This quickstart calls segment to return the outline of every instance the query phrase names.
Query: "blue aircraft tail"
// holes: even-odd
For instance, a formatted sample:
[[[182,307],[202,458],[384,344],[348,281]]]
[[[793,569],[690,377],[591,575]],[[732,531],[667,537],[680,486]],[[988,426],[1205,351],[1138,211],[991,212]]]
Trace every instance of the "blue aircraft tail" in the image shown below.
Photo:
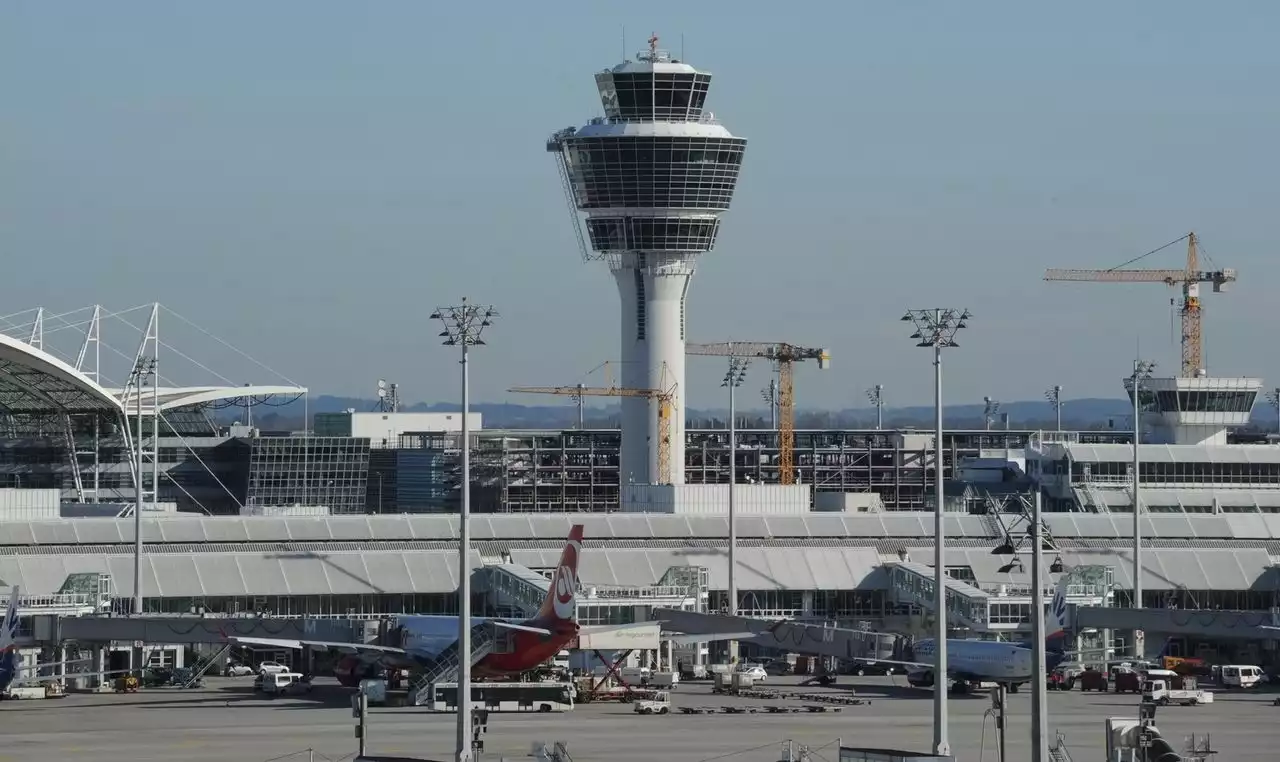
[[[7,689],[16,675],[17,669],[17,655],[16,641],[18,624],[17,605],[20,593],[20,589],[16,586],[12,588],[8,607],[3,620],[0,624],[0,691]]]
[[[1067,582],[1065,576],[1058,582],[1045,623],[1046,651],[1065,651],[1067,632],[1069,627],[1066,598]]]

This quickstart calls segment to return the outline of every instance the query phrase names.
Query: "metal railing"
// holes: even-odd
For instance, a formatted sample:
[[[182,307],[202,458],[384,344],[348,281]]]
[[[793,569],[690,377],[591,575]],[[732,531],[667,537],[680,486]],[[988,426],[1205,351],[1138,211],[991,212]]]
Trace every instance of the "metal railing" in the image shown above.
[[[587,586],[587,594],[582,600],[588,601],[599,599],[639,599],[672,598],[684,599],[694,597],[689,594],[688,588],[683,586],[657,585],[649,587],[627,587],[623,586],[615,587]]]

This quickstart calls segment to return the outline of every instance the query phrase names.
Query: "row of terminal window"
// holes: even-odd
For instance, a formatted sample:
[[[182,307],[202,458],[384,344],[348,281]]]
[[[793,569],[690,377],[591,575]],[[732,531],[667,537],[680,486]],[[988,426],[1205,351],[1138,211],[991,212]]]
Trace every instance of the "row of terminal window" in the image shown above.
[[[627,168],[652,165],[656,168],[665,168],[672,173],[691,170],[690,165],[723,164],[737,166],[742,163],[743,152],[742,146],[681,148],[665,146],[611,146],[573,151],[570,156],[571,168]]]

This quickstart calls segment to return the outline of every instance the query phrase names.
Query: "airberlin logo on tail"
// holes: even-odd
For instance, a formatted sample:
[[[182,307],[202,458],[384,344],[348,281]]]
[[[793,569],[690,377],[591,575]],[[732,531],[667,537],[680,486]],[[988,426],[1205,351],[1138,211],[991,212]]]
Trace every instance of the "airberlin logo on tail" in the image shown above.
[[[555,574],[554,588],[551,592],[553,608],[556,617],[562,620],[570,620],[574,618],[575,610],[575,597],[577,586],[576,568],[580,546],[575,542],[570,542],[566,547],[562,555],[561,564]]]
[[[1053,624],[1055,631],[1059,631],[1065,627],[1067,621],[1066,614],[1066,601],[1062,591],[1060,590],[1056,591],[1051,603],[1051,611],[1055,620]]]

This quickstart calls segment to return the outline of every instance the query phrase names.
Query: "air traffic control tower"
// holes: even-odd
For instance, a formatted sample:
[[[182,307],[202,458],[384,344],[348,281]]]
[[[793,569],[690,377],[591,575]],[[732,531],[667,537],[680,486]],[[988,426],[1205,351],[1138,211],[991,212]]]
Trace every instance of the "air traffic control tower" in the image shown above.
[[[746,139],[736,138],[704,108],[712,77],[658,49],[656,36],[652,36],[646,53],[595,75],[604,114],[580,128],[568,128],[555,133],[547,142],[547,150],[556,155],[584,259],[605,261],[613,273],[621,299],[621,363],[619,383],[623,389],[649,390],[648,396],[621,396],[622,446],[619,475],[621,483],[663,483],[668,469],[670,484],[684,484],[686,296],[698,257],[713,250],[722,214],[729,209],[743,159]],[[670,452],[667,470],[660,467],[659,454]],[[658,446],[664,428],[670,441],[666,449]],[[669,426],[662,426],[658,417],[669,414]]]

